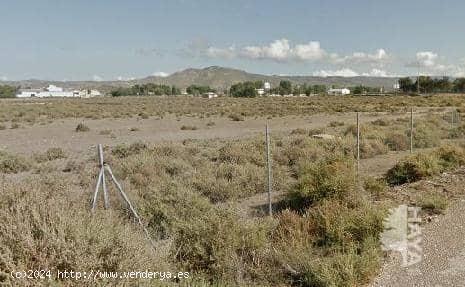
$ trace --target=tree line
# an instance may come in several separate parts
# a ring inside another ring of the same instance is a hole
[[[293,85],[290,81],[286,80],[282,80],[277,87],[272,88],[268,91],[264,91],[265,93],[270,94],[288,95],[291,94],[297,95],[304,94],[308,96],[314,94],[319,94],[326,93],[327,87],[324,85],[309,85],[305,84],[301,85]],[[229,90],[229,95],[233,97],[254,97],[258,96],[258,89],[264,89],[264,81],[245,81],[232,85]]]
[[[166,95],[176,95],[180,94],[180,89],[175,86],[171,86],[167,85],[159,84],[148,83],[148,84],[139,85],[137,84],[133,86],[125,88],[121,87],[116,89],[111,92],[111,95],[115,97],[124,96],[130,96],[134,95],[141,96],[149,96],[153,95],[157,96]]]
[[[147,83],[149,84],[143,84],[141,85],[137,84],[133,86],[125,88],[121,87],[116,89],[111,92],[111,95],[115,97],[124,96],[150,96],[173,95],[177,95],[181,94],[181,89],[173,85],[169,86],[170,85]],[[191,85],[185,90],[189,94],[196,95],[200,95],[204,94],[208,92],[215,92],[216,90],[208,86]]]
[[[20,88],[12,86],[6,85],[0,85],[0,98],[14,98],[16,95],[19,89]]]
[[[457,78],[452,81],[448,77],[436,78],[432,78],[428,76],[421,76],[414,81],[409,77],[399,78],[399,87],[401,91],[408,93],[418,92],[423,93],[445,92],[449,93],[450,92],[465,93],[465,78]]]

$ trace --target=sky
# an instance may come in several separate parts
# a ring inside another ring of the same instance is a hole
[[[383,0],[337,0],[262,0],[165,0],[29,0],[0,0],[0,80],[43,79],[48,80],[124,80],[154,75],[165,76],[182,69],[221,66],[241,69],[253,73],[283,75],[350,76],[397,76],[410,75],[465,76],[465,43],[463,36],[465,1],[455,0]]]

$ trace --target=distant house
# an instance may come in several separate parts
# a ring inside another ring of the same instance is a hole
[[[213,98],[217,98],[218,96],[219,95],[213,92],[206,92],[208,93],[204,93],[202,96],[202,97],[210,99]]]
[[[265,93],[265,89],[261,88],[257,89],[255,89],[257,93],[259,96],[263,96]]]
[[[265,82],[264,85],[264,89],[266,90],[270,90],[271,88],[271,84],[269,82]]]
[[[51,97],[75,97],[88,98],[97,96],[101,96],[101,93],[97,90],[89,90],[91,89],[81,90],[67,91],[60,87],[53,85],[49,85],[48,87],[41,89],[21,89],[16,96],[19,98],[25,98],[36,97],[40,98]]]
[[[351,91],[350,90],[346,88],[341,88],[343,89],[330,89],[327,91],[328,95],[349,95]]]

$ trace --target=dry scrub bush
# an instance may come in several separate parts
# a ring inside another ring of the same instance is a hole
[[[164,144],[149,148],[145,146],[141,147],[137,144],[116,146],[111,153],[117,157],[116,161],[115,170],[121,174],[122,178],[128,178],[130,182],[140,189],[152,184],[162,187],[166,186],[173,182],[207,197],[213,202],[220,202],[244,197],[263,192],[266,184],[265,179],[264,140],[254,139],[249,140],[226,142],[191,142],[187,141],[182,144]],[[287,167],[276,164],[274,168],[275,190],[283,191],[289,186]]]
[[[413,140],[414,148],[427,148],[439,146],[441,141],[441,131],[439,126],[429,122],[427,123],[421,123],[414,126],[413,136]],[[407,136],[410,137],[410,131],[407,131]]]
[[[369,176],[370,177],[365,177],[363,180],[363,187],[365,191],[369,192],[370,195],[376,200],[380,199],[388,190],[388,188],[387,184],[385,180],[381,178],[376,178]]]
[[[384,140],[385,146],[386,144],[388,148],[393,151],[401,151],[406,150],[409,148],[410,144],[409,139],[405,133],[395,132],[391,133],[389,133]]]
[[[39,163],[40,163],[53,160],[66,158],[67,156],[63,149],[58,147],[48,148],[44,153],[34,155],[34,159]]]
[[[27,171],[31,169],[32,165],[33,165],[31,161],[21,156],[15,155],[10,154],[6,152],[0,151],[0,173],[6,173],[8,174],[13,173],[17,173]]]
[[[355,185],[354,166],[352,161],[342,155],[333,155],[329,154],[324,158],[314,161],[305,161],[299,165],[298,182],[295,190],[291,195],[294,201],[303,207],[307,206],[325,198],[332,198],[341,199],[348,195],[353,190]]]
[[[290,194],[290,206],[297,209],[298,213],[293,211],[285,211],[278,217],[279,223],[273,234],[273,246],[277,253],[275,259],[282,267],[281,274],[292,283],[302,286],[353,286],[367,283],[370,278],[375,275],[380,265],[379,235],[383,229],[383,210],[366,201],[360,191],[356,189],[353,165],[351,160],[341,155],[329,155],[318,161],[301,164],[303,170],[299,171],[297,189]]]
[[[445,209],[447,208],[448,202],[447,198],[444,196],[440,194],[436,193],[426,193],[428,194],[423,194],[419,200],[419,205],[422,209],[423,210],[430,214],[440,214],[444,213]]]
[[[386,173],[385,177],[388,183],[392,185],[395,185],[414,182],[429,176],[435,175],[441,172],[455,168],[461,165],[465,164],[465,152],[463,147],[453,146],[444,146],[434,150],[434,151],[426,153],[420,153],[406,158],[399,162]]]
[[[361,157],[362,159],[369,158],[379,155],[388,153],[388,148],[381,140],[375,139],[365,139],[367,140],[362,140],[360,146],[360,151]]]
[[[98,212],[92,216],[86,200],[90,194],[85,197],[69,188],[70,186],[66,179],[50,175],[31,181],[25,181],[20,184],[4,184],[0,201],[0,270],[8,275],[11,271],[48,269],[52,270],[85,271],[93,270],[112,271],[158,269],[169,268],[169,261],[160,254],[153,251],[137,226],[110,211],[106,212]],[[0,276],[1,283],[28,286],[30,282],[18,280],[11,281],[11,276]],[[124,280],[108,281],[99,279],[95,284],[101,286],[109,284],[132,284],[133,281]],[[57,286],[68,286],[77,284],[52,278],[52,285]],[[159,283],[154,280],[146,284],[151,286]]]
[[[184,125],[179,129],[184,130],[197,130],[198,128],[196,126]]]
[[[90,130],[90,128],[86,125],[84,123],[80,123],[76,126],[75,131],[78,132],[86,132]]]

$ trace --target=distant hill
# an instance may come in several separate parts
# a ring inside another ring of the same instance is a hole
[[[31,80],[0,82],[0,84],[8,84],[22,87],[23,88],[37,88],[44,87],[50,84],[72,89],[83,89],[87,88],[98,89],[104,92],[109,91],[117,87],[127,87],[136,84],[154,83],[159,84],[175,85],[181,88],[185,88],[192,84],[203,85],[207,85],[221,90],[229,88],[234,83],[245,81],[256,81],[260,80],[270,82],[272,86],[277,86],[281,80],[288,80],[295,84],[321,84],[329,86],[334,85],[345,87],[359,85],[363,85],[371,87],[385,87],[388,91],[396,83],[398,78],[388,77],[366,77],[362,76],[354,77],[326,77],[304,76],[291,76],[265,75],[249,73],[241,70],[215,66],[200,69],[189,68],[182,71],[176,72],[166,77],[150,76],[145,78],[127,81],[53,81]]]
[[[135,81],[141,83],[163,83],[171,85],[175,85],[184,88],[191,84],[206,85],[221,89],[227,88],[233,84],[244,81],[256,81],[260,80],[270,82],[272,86],[277,86],[281,80],[288,80],[295,84],[309,84],[313,85],[318,84],[329,85],[348,86],[363,85],[371,87],[384,87],[390,90],[396,82],[397,83],[398,78],[386,77],[326,77],[304,76],[289,76],[267,75],[255,74],[236,69],[213,66],[202,69],[188,69],[174,73],[167,77],[163,78],[153,76]]]

